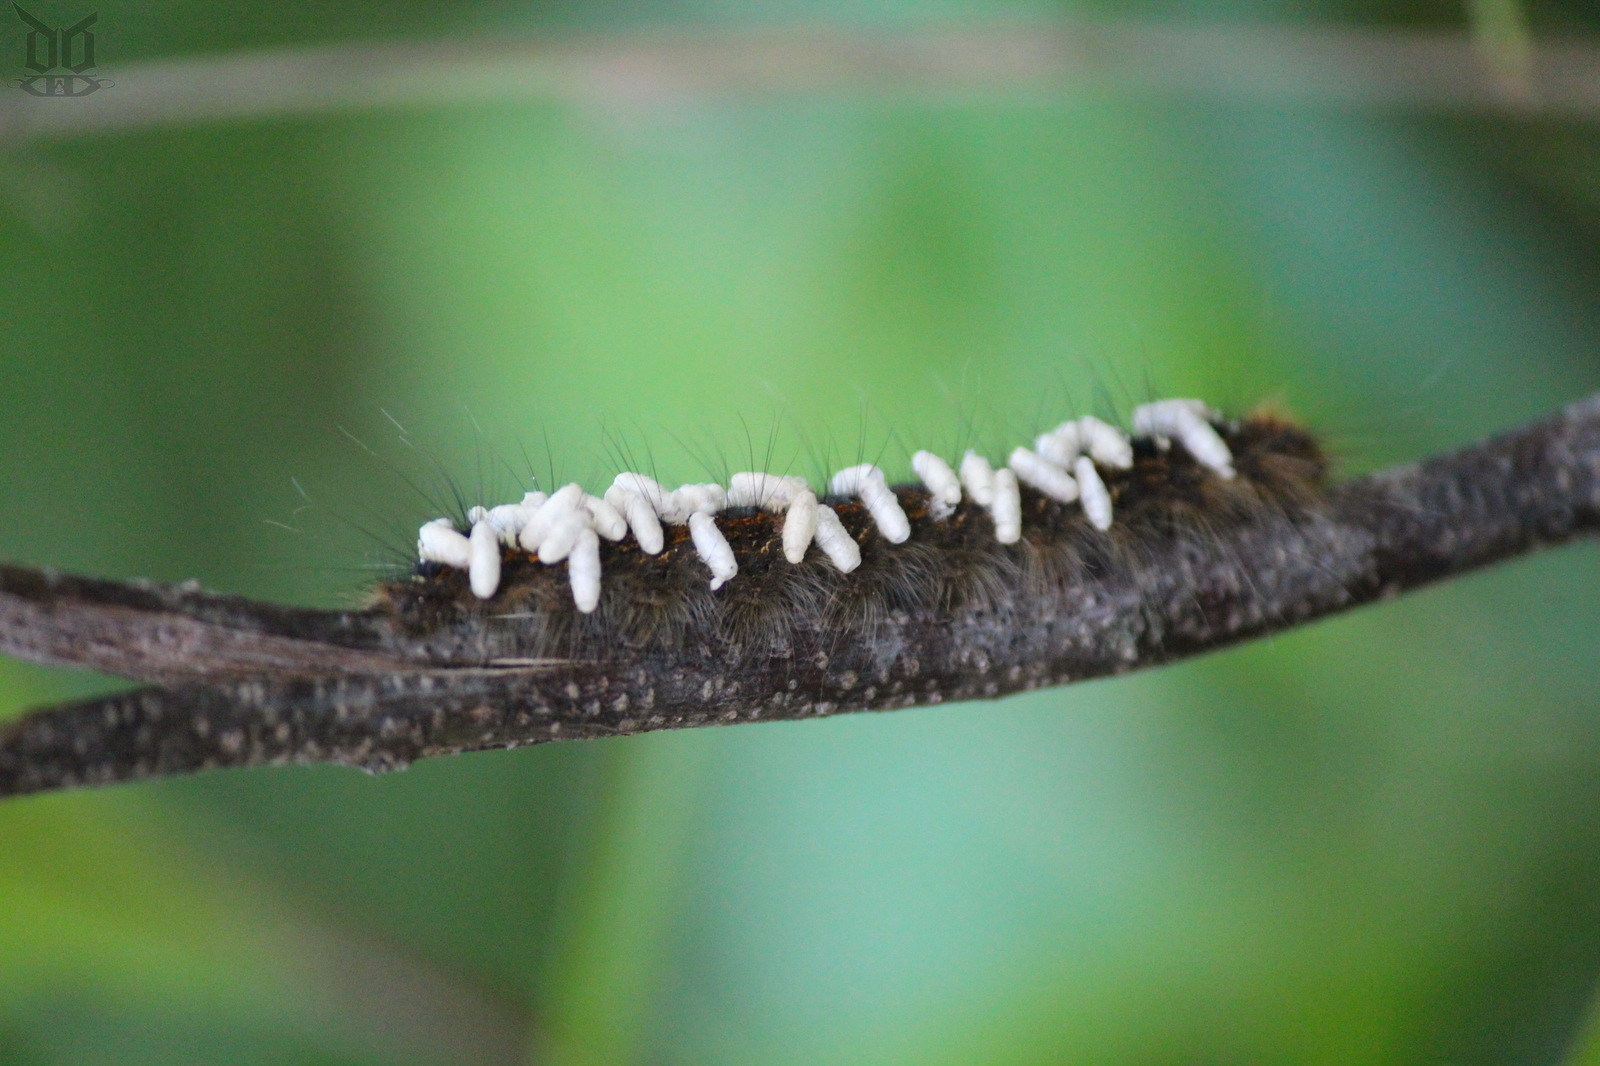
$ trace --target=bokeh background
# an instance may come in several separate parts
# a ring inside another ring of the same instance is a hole
[[[1235,410],[1270,401],[1322,429],[1348,474],[1465,442],[1600,388],[1600,117],[1519,104],[1318,101],[1287,68],[1284,95],[1123,91],[1087,83],[959,88],[850,81],[681,94],[482,92],[472,99],[274,110],[266,80],[230,86],[242,115],[77,129],[0,127],[0,557],[119,578],[141,575],[292,602],[342,606],[405,554],[445,470],[470,498],[509,499],[529,473],[598,483],[644,456],[668,477],[699,478],[759,460],[802,473],[862,452],[903,476],[911,447],[1000,446],[1078,412],[1122,415],[1151,395],[1196,395]],[[1158,673],[988,703],[436,759],[383,779],[321,766],[220,774],[0,803],[0,1063],[23,1064],[850,1063],[1600,1063],[1600,698],[1600,579],[1594,547],[1580,544]],[[183,56],[218,62],[328,43],[518,41],[709,40],[705,63],[728,62],[743,31],[878,35],[1128,19],[1228,36],[1262,26],[1472,35],[1514,83],[1522,32],[1600,42],[1600,25],[1577,9],[1504,3],[795,4],[125,3],[101,0],[98,61],[113,93],[137,91],[141,64]],[[0,661],[0,717],[120,683]],[[29,10],[63,26],[84,12],[39,0]],[[15,77],[24,26],[11,19],[3,59]]]

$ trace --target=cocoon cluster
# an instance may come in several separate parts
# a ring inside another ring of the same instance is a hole
[[[1195,460],[1225,478],[1235,477],[1231,452],[1211,423],[1221,416],[1201,401],[1190,399],[1167,399],[1140,406],[1134,410],[1132,423],[1135,434],[1153,436],[1160,447],[1169,447],[1172,439],[1176,439]]]
[[[652,478],[636,472],[626,472],[617,476],[608,492],[616,509],[629,516],[627,523],[646,554],[658,554],[665,542],[660,524],[689,525],[693,544],[698,555],[712,573],[711,588],[717,589],[738,572],[731,547],[711,516],[725,507],[728,493],[720,486],[712,484],[686,484],[669,491]]]
[[[479,599],[493,598],[501,582],[502,548],[524,551],[548,566],[565,561],[575,606],[584,614],[597,610],[601,593],[600,540],[620,541],[631,532],[643,554],[654,556],[665,550],[664,525],[687,526],[695,552],[711,573],[710,587],[716,591],[739,574],[738,560],[714,516],[727,507],[754,508],[783,516],[782,549],[788,563],[802,564],[813,542],[836,569],[847,574],[862,565],[861,548],[832,507],[824,505],[804,478],[759,472],[733,473],[726,488],[711,483],[685,484],[670,491],[648,475],[625,471],[598,497],[573,482],[550,493],[527,491],[519,503],[470,508],[466,535],[447,518],[434,519],[419,528],[417,547],[420,560],[467,571],[469,588]],[[956,469],[935,453],[920,449],[911,456],[911,467],[928,491],[927,515],[935,521],[949,521],[965,497],[988,511],[999,544],[1017,544],[1022,532],[1021,483],[1060,504],[1080,504],[1087,522],[1100,531],[1111,529],[1114,502],[1101,470],[1130,470],[1135,458],[1130,435],[1090,415],[1062,423],[1034,440],[1034,448],[1016,447],[999,470],[975,450],[967,450]],[[1215,426],[1221,416],[1199,400],[1169,399],[1142,405],[1133,411],[1132,431],[1166,450],[1176,441],[1199,463],[1224,478],[1235,477],[1232,453]],[[871,463],[838,470],[828,485],[834,494],[859,498],[885,542],[902,545],[912,536],[910,521],[881,469]]]
[[[970,449],[965,454],[960,465],[961,483],[973,501],[988,510],[995,527],[997,541],[1003,544],[1012,544],[1020,540],[1020,516],[1021,512],[1020,491],[1015,473],[1009,469],[996,470],[985,457]]]
[[[1072,468],[1080,456],[1088,456],[1097,464],[1115,469],[1131,469],[1133,458],[1131,439],[1121,430],[1092,416],[1083,417],[1063,423],[1050,432],[1041,435],[1036,439],[1035,450],[1040,456],[1063,468]]]
[[[657,505],[653,501],[659,498],[660,485],[642,475],[626,473],[618,475],[605,494],[605,500],[621,513],[643,552],[649,555],[659,554],[664,546],[664,535]]]

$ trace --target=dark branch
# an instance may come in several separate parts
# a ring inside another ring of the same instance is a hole
[[[760,570],[771,527],[732,516],[730,538],[754,563],[747,589],[794,606],[779,628],[740,627],[728,597],[681,600],[682,625],[637,629],[641,574],[670,582],[675,548],[656,561],[620,554],[607,564],[606,601],[589,630],[574,613],[547,606],[560,574],[527,561],[497,615],[473,604],[457,577],[420,578],[393,586],[380,606],[359,612],[310,611],[139,583],[124,584],[0,566],[0,651],[22,658],[92,667],[164,685],[39,711],[0,731],[0,795],[263,762],[333,761],[378,771],[432,754],[761,719],[779,720],[982,698],[1131,671],[1283,629],[1595,530],[1600,511],[1600,401],[1598,394],[1544,421],[1457,452],[1335,486],[1272,487],[1284,460],[1263,422],[1234,425],[1241,480],[1183,495],[1184,469],[1147,455],[1121,485],[1114,536],[1098,534],[1043,500],[1029,498],[1035,539],[1000,549],[968,508],[946,523],[932,524],[915,489],[899,490],[919,533],[905,547],[877,547],[858,514],[846,522],[893,580],[843,622],[835,607],[857,584],[824,581],[825,565]],[[965,585],[938,574],[960,569]],[[1140,477],[1168,480],[1142,489]]]

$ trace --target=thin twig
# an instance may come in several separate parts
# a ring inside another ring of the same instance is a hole
[[[1002,590],[998,600],[898,611],[877,621],[874,640],[833,640],[820,620],[768,650],[706,639],[632,650],[615,641],[587,644],[574,660],[498,660],[457,626],[428,634],[389,611],[329,612],[290,608],[176,588],[83,579],[11,566],[0,567],[0,651],[23,658],[110,670],[164,685],[35,712],[0,731],[0,795],[268,762],[332,761],[380,771],[432,754],[724,723],[789,719],[973,699],[1132,671],[1281,630],[1596,530],[1600,517],[1600,397],[1599,393],[1548,419],[1453,453],[1346,482],[1298,508],[1264,508],[1245,521],[1147,538],[1119,564]]]
[[[71,136],[132,128],[523,99],[565,100],[587,107],[633,111],[709,96],[762,96],[850,92],[947,99],[1084,90],[1275,105],[1398,107],[1583,116],[1600,113],[1600,47],[1578,39],[1537,39],[1510,78],[1497,54],[1465,31],[1380,28],[1078,20],[891,31],[831,26],[736,30],[703,28],[626,35],[456,39],[422,44],[391,42],[299,47],[151,61],[98,71],[115,83],[80,99],[36,98],[19,91],[0,94],[0,141]]]

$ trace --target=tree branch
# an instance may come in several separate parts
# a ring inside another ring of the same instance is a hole
[[[607,559],[606,593],[598,616],[573,614],[557,570],[509,558],[506,594],[486,609],[470,597],[459,574],[423,576],[390,586],[377,606],[360,612],[312,611],[207,594],[192,587],[110,582],[0,565],[0,651],[22,658],[111,671],[160,685],[34,712],[0,731],[0,795],[216,768],[323,760],[382,771],[431,754],[745,721],[780,720],[983,698],[1132,671],[1274,632],[1596,530],[1600,515],[1600,393],[1547,419],[1459,451],[1326,488],[1287,477],[1288,463],[1311,463],[1301,437],[1272,421],[1233,424],[1239,481],[1207,484],[1178,460],[1146,450],[1125,480],[1112,485],[1120,508],[1112,534],[1100,534],[1058,505],[1027,496],[1029,534],[1021,545],[997,546],[978,509],[965,506],[948,522],[930,519],[920,489],[897,488],[916,530],[907,545],[876,544],[866,518],[839,507],[865,554],[860,576],[840,577],[823,563],[763,568],[774,530],[755,518],[728,517],[729,536],[741,558],[741,576],[715,597],[697,576],[691,593],[671,585],[693,556],[681,543],[654,560],[618,547]],[[744,615],[729,590],[742,589],[766,614]],[[667,603],[652,615],[640,603]]]

